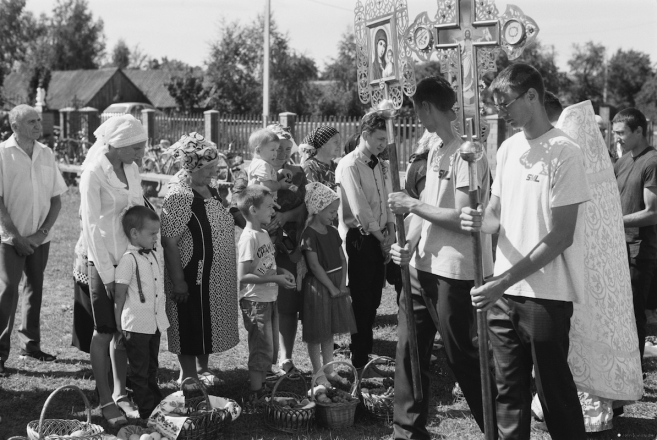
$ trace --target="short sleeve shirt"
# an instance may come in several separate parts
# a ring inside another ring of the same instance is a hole
[[[623,215],[631,214],[645,209],[643,193],[644,188],[657,188],[657,151],[649,146],[635,157],[630,154],[623,155],[614,165],[614,171],[620,193],[622,210]],[[657,259],[657,230],[655,224],[650,226],[625,228],[626,243],[628,244],[630,258],[649,259]]]
[[[340,252],[342,241],[336,228],[328,225],[326,234],[321,234],[311,227],[307,227],[302,234],[300,247],[304,251],[316,252],[320,266],[327,272],[342,268],[342,262]]]
[[[149,334],[154,334],[158,329],[162,334],[169,326],[165,308],[166,301],[164,290],[163,278],[155,251],[143,255],[138,253],[138,248],[130,245],[126,253],[121,258],[115,272],[115,283],[128,285],[128,290],[121,318],[122,329],[131,332]],[[139,270],[139,280],[145,301],[142,304],[139,293],[139,284],[137,280],[137,266]]]
[[[538,138],[530,140],[526,139],[524,132],[519,132],[503,143],[498,153],[496,178],[492,186],[492,194],[500,198],[500,233],[497,246],[494,274],[500,275],[524,258],[553,228],[552,208],[579,204],[578,218],[572,245],[541,269],[509,288],[506,293],[510,295],[582,303],[583,299],[586,273],[585,260],[585,210],[582,204],[590,199],[590,195],[583,157],[578,145],[559,129],[553,128]]]
[[[11,219],[21,236],[28,236],[36,233],[45,220],[50,210],[51,198],[63,194],[68,188],[57,166],[51,149],[39,142],[35,142],[31,159],[27,154],[16,142],[14,134],[6,141],[0,144],[0,194]],[[1,230],[1,241],[5,243],[10,238]],[[43,243],[49,242],[52,236],[51,230]]]
[[[239,254],[238,263],[252,261],[256,264],[253,273],[259,276],[268,276],[277,274],[277,268],[275,258],[275,248],[271,241],[268,233],[264,231],[256,231],[247,227],[243,231],[238,244],[238,250]],[[257,302],[271,302],[276,301],[278,293],[278,285],[275,283],[253,284],[248,284],[240,283],[240,287],[239,298]]]
[[[248,183],[249,185],[258,184],[262,182],[268,181],[272,181],[277,182],[278,178],[277,172],[272,165],[262,159],[258,158],[254,158],[249,165],[247,171]]]
[[[423,219],[421,235],[413,265],[417,269],[447,278],[461,280],[474,280],[474,261],[471,236],[446,229]],[[469,164],[461,158],[459,152],[461,141],[458,137],[447,145],[440,144],[432,147],[428,156],[425,188],[420,198],[423,202],[436,207],[451,209],[456,209],[456,191],[460,188],[469,188]],[[488,163],[485,155],[477,164],[477,175],[479,183],[480,199],[484,207],[488,204],[490,184]],[[484,277],[490,275],[493,270],[491,236],[483,233],[482,237]]]

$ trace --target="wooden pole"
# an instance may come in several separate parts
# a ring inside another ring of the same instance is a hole
[[[401,266],[403,293],[403,298],[405,307],[407,328],[409,344],[409,353],[411,364],[411,368],[413,387],[413,394],[415,402],[423,402],[423,396],[416,330],[411,293],[411,287],[410,274],[408,266]],[[395,112],[390,101],[385,100],[380,104],[378,112],[386,119],[386,127],[388,142],[389,165],[393,192],[401,191],[398,160],[393,120]],[[402,246],[406,241],[406,236],[404,222],[404,218],[401,214],[395,216],[397,233],[397,242]]]
[[[480,363],[480,375],[482,390],[482,403],[484,415],[484,431],[486,440],[494,440],[497,428],[494,423],[493,410],[494,412],[491,389],[491,380],[489,363],[488,342],[487,311],[477,310],[476,315],[478,335],[478,347]],[[483,147],[480,143],[472,141],[472,119],[467,117],[465,132],[467,136],[467,141],[461,145],[460,157],[468,163],[469,173],[469,194],[470,208],[476,209],[480,206],[479,188],[477,172],[477,161],[481,159],[484,153]],[[471,232],[472,240],[475,276],[474,281],[475,288],[484,284],[483,261],[483,253],[481,237],[481,232]]]

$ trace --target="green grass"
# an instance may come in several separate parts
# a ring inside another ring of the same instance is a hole
[[[16,331],[12,336],[13,350],[6,365],[14,373],[0,381],[0,440],[4,440],[14,435],[25,436],[27,422],[38,419],[46,399],[54,389],[67,384],[73,384],[81,388],[92,403],[92,422],[103,425],[110,434],[117,431],[107,428],[99,412],[94,392],[94,382],[88,355],[71,347],[72,305],[72,267],[74,246],[79,233],[78,211],[79,195],[75,187],[63,196],[63,209],[55,229],[46,276],[42,314],[42,348],[47,352],[57,354],[58,360],[54,363],[41,363],[33,361],[21,361],[18,357]],[[454,399],[451,393],[454,383],[442,358],[432,368],[431,408],[429,429],[433,438],[450,439],[476,439],[483,438],[463,401]],[[647,368],[648,376],[645,382],[645,394],[642,400],[626,408],[625,415],[615,420],[613,431],[590,436],[597,439],[610,438],[657,439],[657,361],[650,361]],[[240,401],[248,391],[246,363],[248,352],[245,332],[240,318],[240,344],[229,351],[211,356],[211,365],[227,383],[214,393]],[[324,439],[391,439],[391,426],[358,413],[354,427],[341,430],[314,429],[307,435],[293,438]],[[378,314],[375,332],[375,353],[394,357],[396,344],[396,315],[395,292],[387,287]],[[264,425],[261,414],[249,413],[241,416],[224,434],[224,438],[237,439],[283,439],[291,436],[270,430]],[[56,396],[48,410],[46,418],[70,418],[81,415],[84,408],[81,398],[75,393],[66,392]],[[164,394],[168,394],[176,390],[175,380],[178,374],[176,358],[166,350],[166,337],[161,345],[159,381]],[[310,371],[311,367],[299,331],[294,360],[295,364],[304,371]],[[549,435],[533,430],[531,439],[550,439]],[[20,311],[16,317],[16,329],[20,322]],[[338,341],[347,342],[349,338],[342,338]],[[649,334],[656,335],[655,327]]]

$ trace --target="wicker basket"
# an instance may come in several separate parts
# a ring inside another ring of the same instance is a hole
[[[40,419],[28,423],[27,428],[27,436],[29,440],[37,440],[44,439],[48,436],[53,435],[62,440],[102,440],[104,430],[101,426],[91,423],[91,408],[88,400],[82,391],[77,386],[71,385],[65,385],[54,390],[47,399],[41,412]],[[51,401],[55,395],[65,389],[72,389],[78,392],[84,401],[87,418],[87,422],[82,422],[78,420],[58,419],[44,419],[46,411]],[[80,430],[84,431],[84,435],[73,437],[69,435]]]
[[[317,402],[316,417],[319,424],[331,429],[335,429],[349,427],[353,426],[355,414],[359,401],[356,397],[356,389],[358,381],[358,375],[356,370],[351,363],[345,361],[337,360],[329,363],[325,365],[313,376],[311,384],[313,390],[312,395],[312,400]],[[324,403],[316,401],[314,389],[317,380],[323,373],[326,367],[337,364],[343,364],[349,366],[353,371],[355,380],[349,393],[355,398],[352,402],[338,403]]]
[[[361,389],[362,379],[358,381],[357,390],[360,399],[367,413],[373,417],[387,422],[391,422],[393,418],[394,408],[394,398],[389,398],[373,395],[363,395]],[[388,357],[382,356],[374,358],[365,365],[362,372],[362,376],[364,377],[367,370],[377,364],[394,364],[394,360]]]
[[[185,407],[190,409],[190,413],[185,416],[191,420],[191,424],[186,424],[179,433],[177,440],[215,440],[220,434],[223,429],[232,421],[232,417],[228,410],[217,408],[212,408],[206,388],[204,384],[194,377],[187,377],[181,383],[180,388],[183,389],[183,385],[188,381],[193,381],[201,391],[203,396],[190,398],[185,400]]]
[[[270,400],[264,404],[264,422],[269,428],[286,433],[295,434],[303,432],[308,432],[315,418],[315,409],[316,405],[308,409],[284,408],[279,406],[274,403],[275,396],[282,397],[290,397],[298,400],[302,400],[306,397],[294,393],[282,391],[277,393],[277,390],[282,381],[290,376],[290,372],[280,377],[276,383],[272,392]],[[302,379],[304,391],[308,389],[307,384],[303,375],[295,372]]]

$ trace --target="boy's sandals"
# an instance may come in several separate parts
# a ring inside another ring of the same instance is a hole
[[[117,408],[117,411],[121,411],[113,400],[109,402],[100,406],[102,416],[103,416],[111,428],[114,428],[125,425],[129,422],[128,421],[125,415],[121,414],[120,416],[112,418],[107,418],[104,412],[104,409],[114,404]]]
[[[127,395],[122,395],[115,399],[115,402],[118,408],[124,413],[126,417],[131,418],[140,418],[138,407],[131,401]]]

